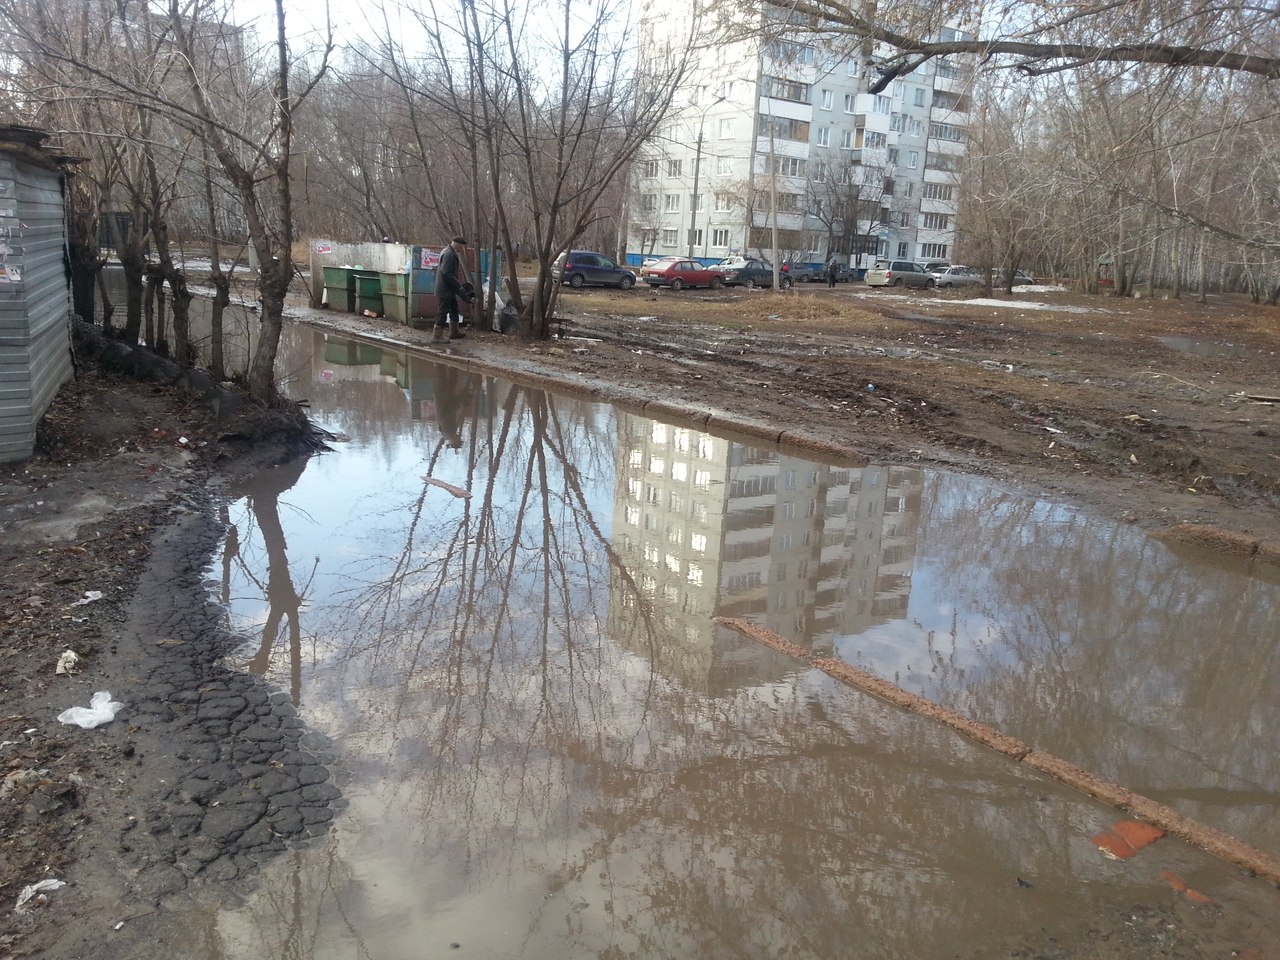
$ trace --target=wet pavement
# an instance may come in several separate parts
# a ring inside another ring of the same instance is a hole
[[[221,913],[209,957],[306,957],[986,957],[1086,938],[1152,906],[1199,930],[1219,957],[1277,942],[1277,891],[1171,837],[1121,861],[1103,856],[1094,840],[1124,815],[717,624],[714,615],[749,619],[813,653],[836,656],[1272,852],[1280,850],[1278,585],[1151,540],[1140,532],[973,478],[904,466],[829,464],[469,373],[424,356],[289,325],[280,348],[287,390],[344,441],[300,470],[272,470],[229,507],[227,540],[208,575],[246,645],[233,660],[285,689],[303,721],[328,738],[348,806],[313,844],[276,857],[248,903]]]

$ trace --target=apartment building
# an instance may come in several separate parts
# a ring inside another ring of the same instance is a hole
[[[635,163],[628,207],[628,253],[641,256],[677,254],[711,260],[737,254],[821,264],[832,254],[857,268],[879,257],[946,259],[953,253],[956,231],[956,206],[970,105],[965,68],[954,59],[937,59],[898,79],[879,94],[869,92],[877,76],[868,66],[870,47],[782,30],[778,39],[730,39],[701,48],[687,88],[671,117]],[[944,41],[961,35],[949,27],[939,33]]]

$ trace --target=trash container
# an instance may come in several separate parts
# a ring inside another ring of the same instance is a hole
[[[344,310],[349,313],[355,313],[356,292],[353,271],[349,268],[325,266],[323,270],[326,299],[331,309]]]
[[[399,323],[407,323],[409,318],[408,311],[408,284],[409,276],[407,272],[389,273],[384,273],[379,274],[384,315],[389,319]]]
[[[356,297],[355,312],[361,314],[370,311],[377,315],[382,315],[384,311],[381,290],[381,282],[379,274],[375,272],[358,272],[354,274],[356,290]]]

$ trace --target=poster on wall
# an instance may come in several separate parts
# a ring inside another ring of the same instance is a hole
[[[322,255],[332,253],[332,246],[330,242],[324,241],[318,241],[315,246],[315,252]]]
[[[420,266],[421,269],[434,269],[438,267],[441,254],[441,251],[433,251],[423,247],[421,251]]]

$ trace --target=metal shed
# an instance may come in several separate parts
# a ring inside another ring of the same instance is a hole
[[[61,386],[73,377],[70,341],[71,298],[65,255],[66,231],[63,184],[63,159],[41,148],[48,135],[28,127],[0,126],[0,463],[28,459],[33,451],[37,424]]]

